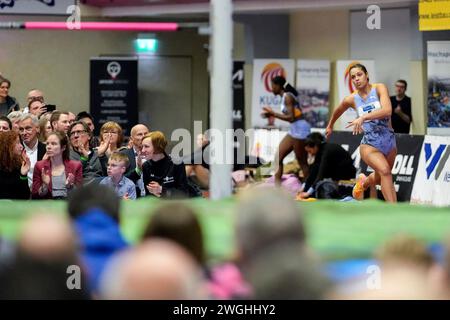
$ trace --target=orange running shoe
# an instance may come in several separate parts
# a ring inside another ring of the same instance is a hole
[[[363,186],[365,181],[367,178],[363,173],[359,174],[356,180],[356,182],[353,188],[352,195],[354,199],[359,200],[363,200],[364,196],[364,192],[365,190]]]

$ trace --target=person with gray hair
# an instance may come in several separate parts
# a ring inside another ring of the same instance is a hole
[[[30,169],[28,173],[28,183],[31,189],[33,176],[34,167],[37,161],[39,161],[43,159],[46,153],[46,145],[38,140],[40,130],[38,118],[34,115],[30,113],[26,113],[21,116],[18,122],[19,130],[19,134],[21,138],[25,151],[27,155],[30,160],[31,165]]]
[[[306,233],[303,221],[303,212],[296,202],[287,194],[280,189],[264,187],[251,189],[240,197],[237,207],[236,229],[238,249],[240,253],[240,263],[245,279],[253,286],[253,299],[324,299],[330,284],[323,274],[319,272],[320,266],[316,258],[306,245]]]
[[[145,300],[193,300],[205,298],[203,288],[204,284],[200,268],[192,256],[176,243],[160,239],[148,240],[125,252],[116,256],[107,268],[102,279],[100,293],[102,299]]]
[[[18,123],[23,113],[20,111],[11,111],[7,116],[10,120],[12,124],[12,129],[18,132]]]
[[[237,209],[236,228],[238,246],[244,260],[255,254],[260,250],[264,250],[268,247],[278,242],[293,241],[303,245],[306,237],[303,222],[303,213],[296,202],[287,194],[281,190],[276,188],[254,188],[242,194],[239,198]]]

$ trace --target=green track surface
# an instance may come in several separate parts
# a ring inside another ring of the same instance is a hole
[[[299,212],[304,211],[304,216],[307,229],[308,243],[314,249],[326,260],[336,259],[369,257],[375,248],[390,236],[400,232],[405,232],[412,234],[429,243],[440,241],[450,232],[450,209],[415,206],[403,203],[393,205],[374,200],[360,202],[345,202],[326,201],[299,203]],[[187,201],[198,213],[203,228],[207,252],[212,261],[231,258],[235,251],[235,246],[233,234],[233,224],[236,201],[232,198],[220,201],[197,199]],[[2,201],[0,203],[0,235],[13,240],[19,232],[21,223],[28,215],[38,212],[55,212],[55,214],[65,214],[67,202],[59,201]],[[165,203],[157,199],[148,198],[135,201],[122,202],[122,227],[125,237],[131,242],[138,241],[155,208]]]

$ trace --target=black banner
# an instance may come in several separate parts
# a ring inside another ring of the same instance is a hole
[[[394,185],[397,192],[397,197],[398,201],[410,201],[411,194],[418,165],[420,153],[424,138],[423,136],[403,134],[396,134],[397,154],[392,171]],[[335,131],[330,137],[330,142],[339,144],[350,153],[357,171],[367,174],[369,174],[374,171],[362,161],[359,151],[359,147],[362,135],[355,136],[351,132]],[[378,185],[378,196],[381,200],[383,198]]]
[[[125,135],[129,135],[132,126],[138,122],[138,95],[137,78],[138,62],[136,58],[92,58],[90,62],[90,72],[91,76],[90,85],[90,111],[94,119],[94,123],[96,130],[95,134],[98,135],[100,128],[105,122],[114,121],[120,124],[123,129]]]
[[[233,70],[233,74],[232,78],[233,82],[233,126],[234,130],[239,129],[245,130],[245,108],[244,85],[244,61],[234,61]]]

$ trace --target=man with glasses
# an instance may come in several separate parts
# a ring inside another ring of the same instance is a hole
[[[81,111],[83,112],[78,113],[76,117],[76,121],[81,121],[85,122],[88,126],[92,134],[91,141],[90,139],[90,144],[91,148],[95,148],[99,146],[100,142],[98,138],[94,134],[95,130],[94,119],[91,114],[85,111]]]
[[[34,167],[36,162],[42,160],[46,153],[46,145],[38,141],[39,131],[40,131],[38,118],[34,115],[28,113],[22,115],[18,122],[19,124],[19,134],[24,147],[24,149],[31,163],[30,169],[28,173],[28,182],[31,189]]]
[[[405,94],[407,87],[407,81],[399,79],[395,84],[396,95],[390,97],[393,112],[391,118],[392,122],[392,126],[395,133],[402,133],[409,134],[410,130],[410,125],[412,121],[411,106],[411,99]]]
[[[91,132],[87,124],[81,121],[75,121],[70,127],[68,133],[70,140],[71,147],[70,154],[70,159],[81,161],[83,170],[83,184],[89,184],[93,182],[99,182],[101,177],[106,176],[108,158],[104,155],[100,157],[99,156],[96,150],[90,147]]]
[[[70,160],[76,160],[80,161],[83,168],[83,184],[98,183],[106,174],[108,158],[104,155],[100,157],[95,149],[92,149],[89,144],[92,134],[87,124],[82,121],[75,121],[70,127],[68,133],[69,135],[71,148],[70,153]]]

